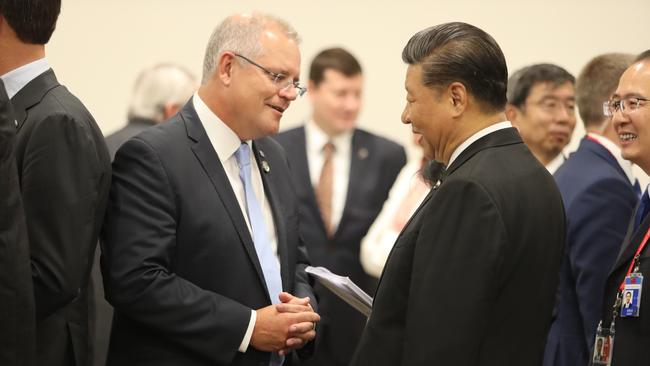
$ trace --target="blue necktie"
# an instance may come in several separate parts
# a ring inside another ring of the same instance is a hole
[[[635,214],[635,222],[634,231],[636,231],[647,214],[650,209],[650,197],[648,194],[647,188],[643,194],[641,198],[640,203]]]
[[[642,197],[642,193],[638,179],[635,179],[634,182],[633,187],[634,191],[636,194],[638,199],[640,199]]]
[[[244,186],[246,202],[247,213],[251,227],[253,240],[256,252],[259,260],[270,297],[273,304],[280,303],[279,294],[282,290],[282,285],[280,271],[276,256],[271,247],[271,239],[266,227],[260,203],[254,193],[251,176],[250,149],[248,143],[242,143],[235,154],[240,169],[239,176]],[[270,363],[271,366],[283,365],[284,357],[272,352]]]

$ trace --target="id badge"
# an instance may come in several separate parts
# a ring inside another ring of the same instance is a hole
[[[643,282],[643,274],[634,272],[636,273],[631,273],[625,278],[623,290],[621,294],[622,303],[621,304],[620,317],[638,317],[640,308],[642,284]]]
[[[614,342],[614,331],[613,327],[603,329],[600,323],[597,329],[595,341],[594,346],[594,350],[592,358],[592,365],[597,366],[611,366]]]

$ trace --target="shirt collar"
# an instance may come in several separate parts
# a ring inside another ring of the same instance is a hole
[[[511,128],[512,126],[511,122],[507,121],[503,121],[489,126],[477,132],[471,136],[458,146],[454,151],[451,156],[446,168],[450,167],[454,160],[456,160],[461,153],[465,150],[472,144],[481,138],[489,134],[497,131],[502,129]]]
[[[7,94],[10,100],[14,96],[31,81],[46,71],[51,68],[46,58],[42,58],[19,67],[1,76],[0,77],[4,83]]]
[[[242,142],[233,130],[228,127],[216,114],[214,114],[196,92],[192,99],[194,107],[210,141],[218,156],[222,165],[237,151]],[[249,145],[251,141],[246,141]]]
[[[594,140],[595,140],[608,150],[613,155],[631,183],[634,184],[635,178],[633,172],[633,166],[632,162],[622,158],[621,149],[612,141],[605,136],[593,133],[587,133],[587,136]]]
[[[310,153],[320,154],[324,146],[327,142],[331,142],[335,147],[336,153],[341,153],[345,155],[350,151],[350,148],[353,134],[353,130],[346,131],[336,136],[331,138],[311,119],[305,123],[305,132],[308,149]]]

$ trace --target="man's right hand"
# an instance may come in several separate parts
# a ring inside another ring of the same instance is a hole
[[[304,306],[306,311],[299,311],[302,305],[290,305],[296,308],[289,312],[279,312],[276,305],[272,305],[256,310],[256,316],[257,316],[250,343],[253,347],[259,350],[269,352],[276,352],[287,349],[286,339],[292,338],[296,332],[302,330],[296,330],[294,325],[302,323],[315,323],[320,320],[320,316],[316,313],[312,311],[310,307]],[[278,304],[285,306],[288,304]]]

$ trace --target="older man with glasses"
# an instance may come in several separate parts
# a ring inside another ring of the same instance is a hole
[[[600,324],[596,336],[609,339],[613,347],[611,358],[600,363],[594,358],[594,365],[608,365],[625,366],[650,364],[650,323],[646,320],[650,318],[650,290],[646,283],[650,274],[650,252],[646,249],[650,235],[650,218],[647,214],[650,207],[650,198],[646,189],[630,220],[630,224],[621,249],[607,280]],[[638,56],[636,60],[621,76],[617,89],[610,101],[605,104],[605,111],[610,115],[620,143],[622,156],[636,164],[650,175],[650,49]],[[623,308],[623,293],[632,292],[631,301],[637,311],[630,312]]]
[[[125,143],[116,153],[112,188],[103,236],[103,270],[108,301],[116,308],[108,358],[108,365],[290,365],[294,356],[290,351],[302,347],[315,337],[315,324],[320,318],[314,311],[316,302],[310,281],[304,270],[308,263],[304,244],[298,234],[298,203],[293,191],[286,155],[280,146],[266,136],[276,133],[283,113],[305,89],[299,84],[300,56],[298,35],[289,24],[272,16],[260,14],[241,14],[228,17],[215,30],[207,46],[201,87],[187,105],[167,123],[153,127]]]

